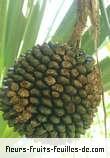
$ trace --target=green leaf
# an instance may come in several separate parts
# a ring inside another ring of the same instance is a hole
[[[36,5],[35,6],[34,4],[31,10],[30,14],[27,18],[27,22],[23,36],[23,43],[21,51],[19,53],[20,55],[23,51],[24,52],[28,49],[33,48],[31,47],[35,44],[37,35],[38,35],[38,33],[42,19],[42,17],[43,17],[46,5],[46,2],[48,1],[44,1],[41,0],[37,1]]]
[[[81,47],[83,49],[89,54],[93,54],[95,50],[94,47],[94,42],[92,38],[92,34],[91,29],[90,27],[89,29],[84,35],[82,38]],[[110,34],[110,31],[108,27],[107,22],[106,22],[104,13],[102,12],[101,16],[100,17],[100,29],[99,44],[99,48],[104,41],[105,39],[106,41],[106,37]],[[110,5],[107,9],[108,16],[110,19]]]
[[[102,77],[104,89],[104,91],[110,90],[110,58],[108,57],[106,58],[102,61],[100,63],[102,73]]]
[[[0,138],[15,138],[20,137],[18,133],[16,132],[14,132],[13,128],[11,128],[7,125],[7,121],[4,121],[3,116],[2,117],[3,113],[1,111],[0,113]]]
[[[52,20],[51,25],[50,25],[46,36],[44,40],[44,41],[48,41],[49,36],[50,38],[50,34],[52,30],[52,29],[54,26],[56,20],[59,15],[60,12],[62,7],[63,6],[65,1],[63,0],[62,0],[60,6],[58,8],[54,18]]]
[[[65,16],[61,23],[56,32],[52,38],[52,41],[57,42],[62,42],[60,43],[67,42],[72,32],[74,24],[76,23],[77,13],[77,2],[78,1],[74,0],[71,6]]]
[[[9,1],[7,0],[6,1],[2,0],[0,2],[0,75],[2,73],[4,66],[4,51],[5,47],[6,33],[7,19],[7,14],[9,3]]]
[[[13,0],[9,1],[9,6],[7,14],[7,27],[5,33],[6,31],[6,35],[5,40],[6,38],[4,51],[3,54],[4,52],[4,57],[5,61],[4,59],[5,67],[6,69],[11,66],[14,62],[14,61],[16,58],[18,51],[19,47],[22,37],[23,31],[24,33],[25,23],[25,18],[23,16],[22,12],[23,2],[25,1],[21,0]]]
[[[103,15],[104,19],[102,20],[104,20],[106,24],[107,30],[109,30],[109,39],[110,37],[110,23],[108,11],[109,7],[108,8],[107,10],[106,8],[103,0],[99,0],[100,4],[101,14]],[[106,1],[105,2],[106,4]]]

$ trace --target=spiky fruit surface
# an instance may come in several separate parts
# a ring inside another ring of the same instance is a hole
[[[93,58],[84,53],[81,49],[74,52],[72,47],[67,44],[51,44],[53,43],[45,44],[34,47],[30,50],[23,56],[20,57],[13,67],[8,70],[7,76],[4,80],[3,84],[3,88],[1,91],[1,97],[2,109],[4,113],[4,119],[8,120],[9,126],[13,127],[20,133],[28,137],[78,137],[82,134],[84,134],[86,129],[89,128],[93,120],[94,115],[97,110],[97,107],[100,101],[101,92],[100,85],[100,76],[96,66],[95,66]]]

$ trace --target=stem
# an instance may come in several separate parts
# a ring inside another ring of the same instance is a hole
[[[99,4],[97,0],[90,0],[90,6],[89,4],[90,10],[89,14],[91,21],[91,22],[94,32],[93,31],[94,43],[94,48],[96,53],[97,63],[98,70],[100,75],[101,87],[101,92],[102,100],[104,115],[104,124],[105,134],[105,138],[107,138],[107,130],[106,115],[106,111],[104,97],[104,91],[102,79],[102,74],[100,65],[98,57],[98,51],[99,39],[100,25],[99,10],[100,9]]]
[[[79,0],[77,1],[78,9],[77,13],[78,15],[77,19],[75,26],[74,24],[74,28],[71,36],[68,42],[74,49],[74,50],[79,48],[81,44],[81,41],[84,30],[86,26],[87,19],[88,13],[88,0]]]
[[[100,76],[101,86],[101,90],[102,102],[104,114],[104,126],[105,134],[105,138],[107,138],[107,123],[106,119],[107,117],[105,104],[104,95],[104,89],[102,79],[102,74],[100,65],[98,57],[98,51],[99,39],[98,41],[99,37],[98,39],[99,35],[100,21],[98,25],[97,23],[95,30],[96,28],[96,33],[95,37],[96,37],[94,41],[94,45],[96,52],[97,64]],[[110,25],[107,13],[106,9],[104,5],[103,0],[100,0],[101,4],[101,5],[103,8],[103,12],[105,16],[107,25],[110,31]],[[97,18],[99,19],[99,15]]]
[[[97,64],[100,76],[101,84],[101,90],[102,102],[104,114],[104,126],[105,134],[105,138],[107,138],[107,123],[106,119],[107,117],[105,104],[104,95],[104,91],[102,79],[102,74],[99,61],[98,56],[98,52],[97,54],[98,50],[97,52],[98,48],[97,50],[98,46],[97,48],[95,45],[96,49],[95,48],[96,52]],[[98,45],[98,44],[97,43],[97,45]]]

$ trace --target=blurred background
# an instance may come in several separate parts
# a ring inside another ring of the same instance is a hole
[[[23,53],[34,45],[39,44],[50,41],[56,42],[60,42],[60,43],[68,41],[69,38],[73,30],[75,24],[77,20],[77,0],[0,0],[0,87],[2,87],[2,81],[8,68],[13,65],[14,61]],[[110,137],[110,20],[110,0],[99,0],[100,4],[100,31],[98,51],[98,56],[100,64],[102,75],[103,84],[104,90],[104,99],[105,103],[106,115],[107,129],[108,137]],[[91,128],[87,130],[86,135],[82,136],[88,138],[95,137],[105,137],[105,123],[104,118],[105,114],[102,102],[101,102],[97,113]],[[82,41],[81,48],[85,50],[89,54],[93,55],[95,58],[96,54],[94,47],[94,42],[91,36],[91,32],[92,28],[90,23],[87,23],[86,31],[82,37]],[[20,137],[18,133],[13,130],[13,128],[8,127],[7,122],[3,119],[1,110],[0,112],[0,138],[6,137],[9,138]]]

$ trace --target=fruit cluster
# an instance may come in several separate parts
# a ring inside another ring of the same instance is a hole
[[[42,46],[38,45],[29,50],[16,61],[13,67],[9,68],[7,75],[4,79],[3,83],[3,87],[0,92],[1,104],[4,119],[8,120],[8,124],[21,134],[27,137],[39,137],[53,138],[58,137],[62,138],[67,137],[80,137],[80,135],[85,133],[85,130],[89,128],[93,120],[94,114],[96,113],[98,104],[99,104],[101,96],[100,75],[96,65],[95,66],[94,59],[90,56],[89,56],[81,50],[74,51],[72,47],[67,44],[60,44],[44,43]]]

